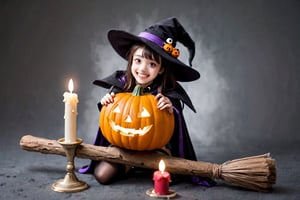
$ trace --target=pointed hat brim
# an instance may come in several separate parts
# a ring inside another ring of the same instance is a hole
[[[134,35],[125,31],[119,30],[110,30],[108,33],[108,39],[115,51],[122,57],[127,60],[129,52],[132,46],[135,44],[141,43],[146,45],[155,52],[162,56],[162,58],[168,63],[166,63],[168,68],[169,67],[173,72],[175,76],[178,81],[187,82],[196,80],[200,78],[200,73],[191,67],[185,64],[178,59],[172,56],[166,52],[160,47],[155,43],[145,38]]]

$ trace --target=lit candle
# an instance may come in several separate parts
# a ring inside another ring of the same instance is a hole
[[[64,115],[65,123],[65,142],[69,143],[76,142],[76,125],[77,113],[77,109],[78,97],[76,93],[73,93],[74,86],[71,78],[68,85],[68,88],[70,92],[66,92],[63,94],[64,98],[63,102],[65,102],[65,111]]]
[[[155,171],[153,175],[154,185],[154,191],[155,193],[160,195],[164,195],[168,194],[169,190],[169,182],[171,182],[171,180],[169,172],[165,171],[165,164],[163,160],[160,160],[159,165],[159,171]]]

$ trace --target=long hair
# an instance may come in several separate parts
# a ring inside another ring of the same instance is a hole
[[[176,85],[176,80],[174,75],[167,64],[164,60],[160,55],[153,51],[145,45],[143,44],[135,44],[137,45],[133,45],[129,52],[128,57],[128,61],[127,68],[125,74],[126,81],[125,84],[124,88],[124,92],[131,92],[135,86],[136,84],[135,79],[132,74],[131,72],[131,68],[133,60],[133,56],[136,51],[138,48],[142,48],[144,53],[141,55],[147,59],[150,59],[155,61],[160,64],[161,64],[161,68],[163,69],[163,73],[158,75],[154,80],[152,84],[153,85],[155,85],[162,90],[159,92],[166,92],[174,89]]]

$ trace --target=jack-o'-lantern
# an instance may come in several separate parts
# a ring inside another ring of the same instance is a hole
[[[166,52],[171,54],[173,50],[173,46],[171,44],[165,43],[163,47],[163,48]]]
[[[173,134],[174,126],[174,116],[165,109],[160,111],[157,107],[157,101],[153,95],[149,93],[145,94],[142,94],[143,87],[137,85],[132,93],[119,93],[115,95],[114,102],[102,107],[100,114],[99,123],[103,136],[112,144],[124,148],[134,150],[151,150],[163,147],[167,144]]]
[[[179,49],[175,48],[173,48],[171,55],[176,58],[179,57],[180,53]]]

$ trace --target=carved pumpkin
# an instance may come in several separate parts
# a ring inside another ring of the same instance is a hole
[[[176,58],[179,57],[180,53],[179,49],[175,48],[173,48],[171,55]]]
[[[157,102],[152,94],[141,94],[143,90],[141,86],[137,85],[132,93],[118,93],[114,98],[114,103],[102,107],[100,114],[99,124],[103,135],[111,144],[128,149],[135,150],[151,150],[163,147],[167,144],[173,134],[174,126],[174,116],[167,111],[166,109],[162,110],[157,109]]]
[[[163,48],[166,52],[171,54],[173,50],[173,48],[172,44],[165,43],[163,47]]]

